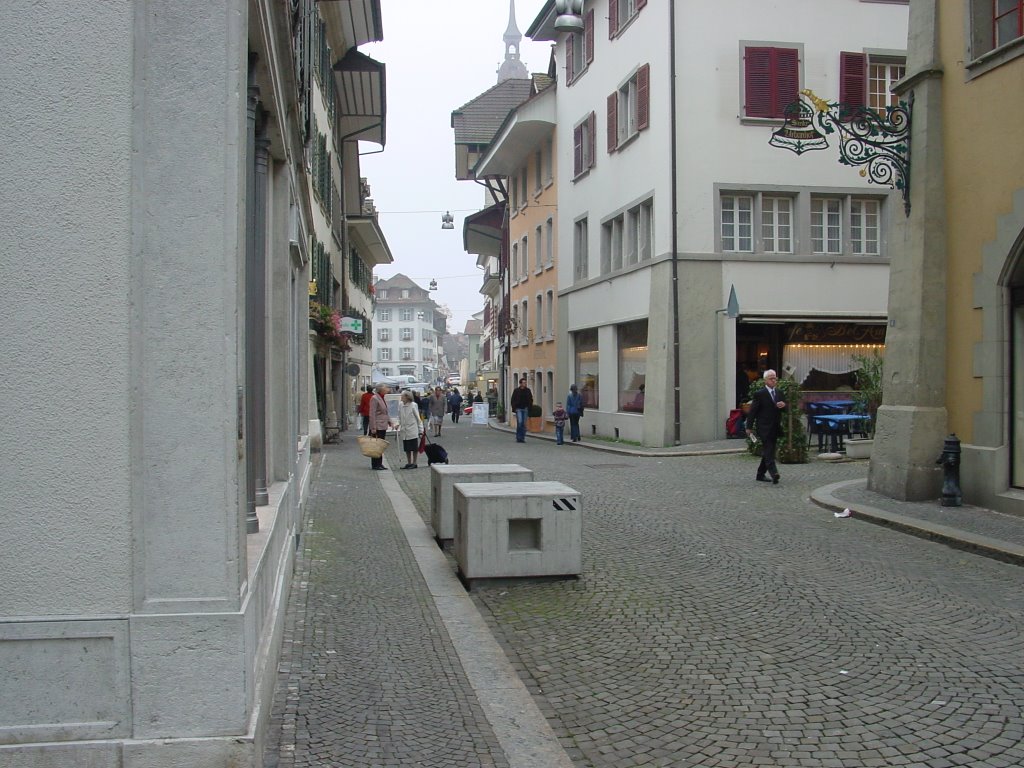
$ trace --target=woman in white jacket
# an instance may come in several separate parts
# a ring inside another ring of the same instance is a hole
[[[417,468],[416,460],[421,430],[421,422],[419,410],[410,391],[402,391],[399,409],[399,435],[403,442],[403,448],[407,456],[407,463],[402,469]]]

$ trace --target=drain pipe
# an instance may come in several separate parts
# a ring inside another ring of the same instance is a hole
[[[671,273],[673,337],[673,353],[674,445],[681,444],[681,406],[679,306],[678,249],[677,136],[676,61],[676,41],[675,0],[669,0],[670,88],[670,147],[671,245]]]

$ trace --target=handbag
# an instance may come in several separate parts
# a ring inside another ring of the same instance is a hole
[[[370,458],[381,458],[387,447],[388,443],[385,439],[368,436],[357,436],[357,442],[363,455]]]
[[[420,434],[420,440],[418,448],[418,453],[424,453],[426,448],[426,436],[425,432]]]

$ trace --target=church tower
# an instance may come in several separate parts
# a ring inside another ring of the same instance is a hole
[[[499,83],[509,79],[526,79],[530,77],[527,69],[520,59],[519,45],[523,37],[517,27],[515,17],[515,5],[514,0],[510,0],[510,10],[508,26],[503,36],[505,47],[505,59],[497,72]]]

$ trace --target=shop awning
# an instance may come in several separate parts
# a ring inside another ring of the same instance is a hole
[[[355,139],[369,141],[385,146],[386,95],[385,90],[385,65],[352,48],[332,66],[339,99],[337,106],[339,131],[343,140]]]
[[[317,0],[317,4],[326,29],[327,40],[332,49],[338,52],[370,42],[383,40],[381,5],[380,0]]]
[[[506,202],[501,202],[465,217],[463,228],[464,250],[468,253],[491,257],[500,257],[503,236],[503,226],[506,209]]]

